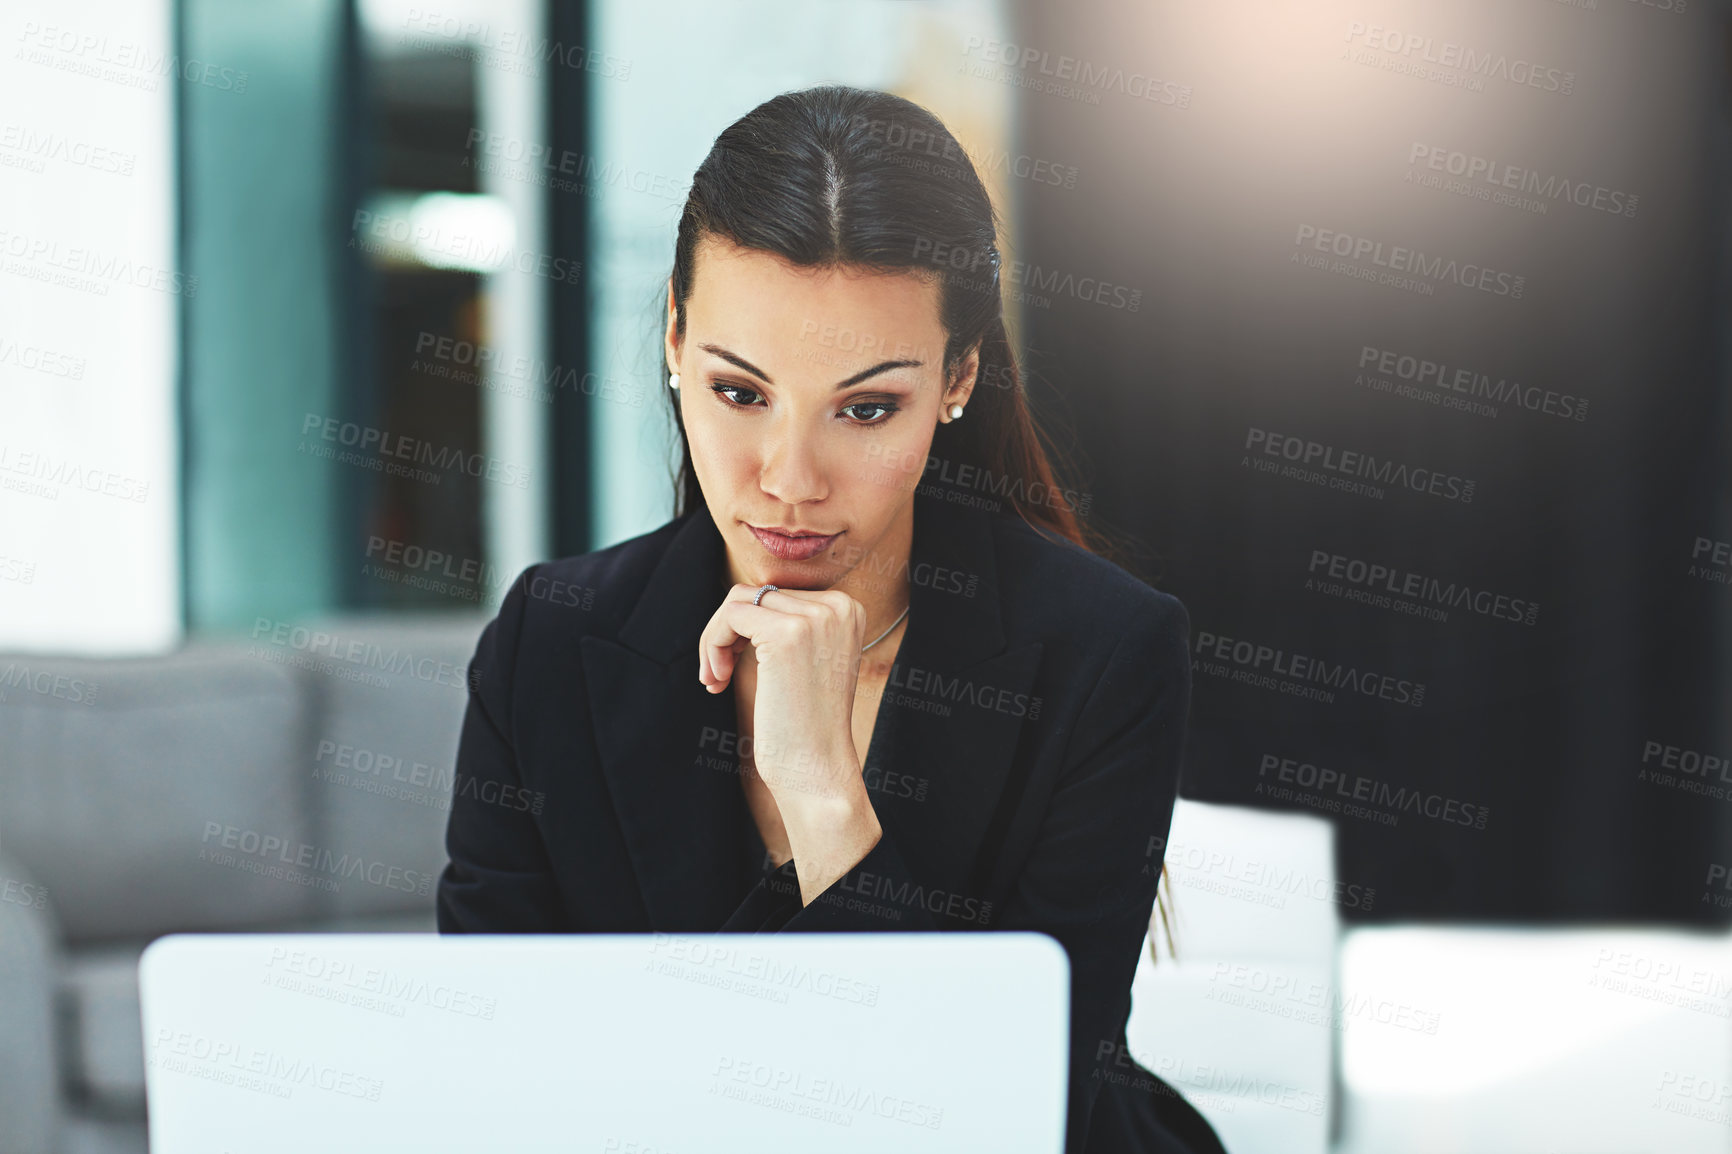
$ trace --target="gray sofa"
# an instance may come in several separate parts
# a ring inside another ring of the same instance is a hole
[[[435,617],[325,620],[297,628],[262,622],[248,637],[198,641],[167,657],[108,661],[0,653],[0,1148],[11,1154],[145,1154],[144,1052],[135,975],[139,954],[152,939],[171,932],[434,930],[433,888],[445,860],[443,842],[469,660],[486,617],[468,612]]]

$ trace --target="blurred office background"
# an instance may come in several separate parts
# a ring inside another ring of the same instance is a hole
[[[1197,665],[1184,794],[1165,852],[1178,900],[1179,956],[1144,957],[1134,992],[1132,1053],[1207,1113],[1231,1151],[1683,1151],[1732,1150],[1732,708],[1726,661],[1732,605],[1732,382],[1728,382],[1732,33],[1726,5],[1695,0],[1392,0],[1381,5],[1018,0],[765,2],[484,0],[20,0],[0,23],[0,736],[0,1149],[142,1151],[144,1058],[134,968],[146,942],[174,930],[429,930],[467,661],[482,624],[524,565],[625,540],[669,517],[674,438],[659,380],[659,321],[675,226],[690,174],[719,130],[774,93],[827,81],[890,89],[933,108],[968,147],[1005,217],[1007,307],[1036,405],[1074,459],[1091,516],[1120,540],[1120,561],[1189,606]],[[302,848],[361,869],[270,872]]]

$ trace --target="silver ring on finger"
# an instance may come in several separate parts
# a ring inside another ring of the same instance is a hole
[[[777,591],[778,587],[772,584],[765,584],[759,588],[752,604],[756,606],[760,605],[763,597],[767,592],[773,591]]]

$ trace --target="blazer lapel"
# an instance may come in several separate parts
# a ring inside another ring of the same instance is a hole
[[[978,894],[983,872],[1017,798],[1005,795],[1023,725],[1042,723],[1029,713],[1041,652],[1037,642],[1006,651],[992,526],[986,516],[917,494],[910,572],[911,609],[863,766],[878,819],[920,876],[955,892]],[[738,775],[735,694],[709,694],[697,680],[696,641],[726,587],[726,549],[707,510],[699,508],[684,518],[616,641],[588,636],[580,644],[596,747],[653,929],[700,932],[723,924],[740,899],[737,870],[747,812]],[[679,868],[682,862],[724,863],[721,869]]]
[[[881,824],[895,834],[906,862],[929,886],[984,898],[984,878],[1021,791],[1015,755],[1025,725],[1040,724],[1032,690],[1040,667],[1041,645],[1030,643],[1007,649],[993,526],[986,515],[922,495],[918,498],[910,571],[911,604],[909,622],[886,689],[872,743],[864,759],[868,785],[882,785],[872,796]]]
[[[721,925],[738,904],[738,868],[744,851],[739,832],[747,813],[738,773],[735,697],[732,687],[711,695],[697,678],[697,639],[725,590],[725,547],[707,511],[700,508],[684,518],[615,641],[597,637],[582,638],[582,658],[597,751],[652,929],[671,931],[706,931]],[[692,862],[719,863],[719,867],[699,870],[681,867]]]

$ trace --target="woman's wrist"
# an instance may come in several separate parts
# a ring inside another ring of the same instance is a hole
[[[802,906],[808,905],[862,860],[880,842],[883,830],[858,773],[852,778],[857,788],[848,794],[811,798],[783,810],[783,819],[800,884]]]

